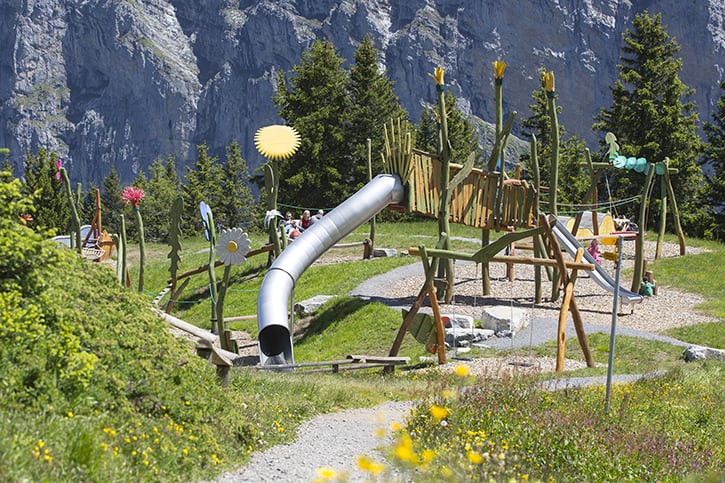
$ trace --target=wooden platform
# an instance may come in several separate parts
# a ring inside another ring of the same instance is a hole
[[[336,373],[353,370],[376,368],[380,367],[394,370],[396,365],[405,365],[410,363],[410,357],[404,357],[370,356],[362,355],[348,355],[346,359],[326,361],[266,366],[256,366],[256,369],[268,371],[288,371],[293,370],[298,372],[313,373],[327,372]]]

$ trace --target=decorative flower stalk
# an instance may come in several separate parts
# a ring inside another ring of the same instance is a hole
[[[222,231],[216,246],[216,251],[220,259],[224,265],[224,272],[216,306],[217,314],[216,314],[221,346],[224,350],[234,351],[235,348],[231,346],[229,337],[227,337],[227,328],[224,322],[224,303],[225,295],[229,285],[230,270],[232,265],[239,265],[246,260],[246,255],[252,246],[247,234],[239,228],[234,229]]]
[[[62,165],[62,161],[56,160],[55,164],[57,169],[56,175],[56,179],[60,179],[64,185],[67,199],[69,206],[75,230],[75,247],[79,254],[82,252],[81,222],[76,201],[72,192],[71,191],[69,178],[66,170]]]
[[[549,71],[542,74],[547,98],[550,118],[550,124],[552,143],[552,155],[550,171],[549,204],[549,212],[553,215],[557,215],[558,163],[559,163],[560,151],[559,126],[555,101],[556,97],[555,88],[555,79],[553,71]]]
[[[203,201],[199,205],[205,237],[209,242],[209,261],[207,266],[209,278],[209,283],[211,299],[212,303],[211,308],[211,328],[214,333],[219,333],[217,325],[217,287],[215,270],[216,250],[216,234],[214,226],[213,215],[211,208]]]
[[[144,276],[145,254],[145,241],[143,221],[140,212],[139,204],[146,194],[142,189],[130,186],[124,189],[120,197],[126,202],[131,203],[136,220],[138,229],[139,247],[140,259],[139,274],[138,291],[142,292],[144,288]]]
[[[450,215],[450,204],[452,192],[450,184],[450,159],[451,153],[448,132],[445,98],[445,87],[444,80],[445,70],[441,67],[436,67],[432,76],[436,83],[438,113],[440,125],[439,139],[441,144],[439,149],[440,163],[440,185],[439,189],[441,194],[438,209],[438,225],[440,237],[445,237],[442,248],[446,251],[450,249],[450,239],[446,234],[450,233],[449,219]],[[447,303],[452,301],[454,273],[453,263],[452,259],[442,259],[438,266],[438,277],[447,279],[446,287],[439,290],[437,296]]]
[[[495,88],[496,116],[495,119],[495,135],[497,139],[502,135],[503,125],[502,91],[502,87],[504,74],[507,65],[504,61],[498,60],[493,63],[494,70]],[[505,146],[501,146],[499,157],[500,161],[500,172],[504,171],[505,162],[504,158],[505,154]]]
[[[279,187],[279,173],[278,160],[288,158],[294,155],[300,145],[300,137],[298,132],[292,127],[281,125],[271,125],[259,129],[255,134],[255,145],[260,153],[269,160],[264,166],[265,180],[265,188],[267,192],[267,213],[277,211],[277,203]],[[278,257],[283,247],[280,241],[280,236],[275,223],[269,223],[267,227],[269,235],[269,242],[274,245],[274,256]]]

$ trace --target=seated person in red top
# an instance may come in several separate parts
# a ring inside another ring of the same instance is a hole
[[[302,217],[301,217],[299,226],[303,232],[305,230],[311,225],[311,220],[310,211],[306,209],[303,213]]]
[[[297,220],[292,220],[290,224],[286,225],[285,230],[289,239],[293,240],[298,237],[301,233],[300,229],[299,228]]]

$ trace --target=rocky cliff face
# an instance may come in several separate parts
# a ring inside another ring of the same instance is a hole
[[[534,0],[527,2],[456,0],[296,0],[93,0],[0,0],[0,147],[10,147],[13,161],[19,166],[25,153],[43,146],[61,153],[76,181],[99,183],[113,164],[126,182],[155,158],[173,155],[180,166],[194,159],[196,144],[206,142],[212,152],[223,156],[224,147],[236,138],[252,168],[263,162],[253,147],[253,134],[259,127],[279,121],[272,100],[276,71],[290,69],[316,38],[329,38],[348,60],[366,32],[372,35],[402,103],[416,121],[424,104],[435,100],[433,84],[427,75],[438,65],[446,67],[446,82],[460,101],[459,107],[489,122],[494,117],[492,62],[500,57],[508,63],[504,84],[505,112],[518,111],[520,117],[530,115],[531,92],[538,87],[538,68],[555,70],[562,114],[560,119],[570,133],[595,141],[591,128],[593,114],[612,101],[608,90],[616,78],[622,35],[636,13],[649,9],[650,13],[662,12],[668,31],[681,44],[682,80],[695,90],[701,119],[707,120],[720,93],[718,82],[725,77],[725,7],[721,0],[696,1]]]

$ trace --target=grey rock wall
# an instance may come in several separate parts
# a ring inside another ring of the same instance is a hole
[[[389,76],[395,81],[397,94],[416,122],[424,105],[435,100],[433,83],[428,76],[438,64],[446,67],[446,81],[464,111],[485,121],[494,120],[492,61],[502,57],[508,64],[504,84],[505,112],[518,111],[519,119],[530,114],[531,92],[538,87],[538,70],[542,67],[555,71],[562,115],[560,119],[570,134],[578,134],[596,148],[596,134],[591,132],[592,116],[612,101],[608,90],[616,78],[622,35],[636,13],[649,9],[650,13],[662,12],[669,33],[681,44],[682,80],[695,89],[701,120],[708,120],[720,93],[718,82],[725,77],[725,7],[722,0],[675,1],[553,0],[502,2],[491,0],[341,0],[259,1],[239,0],[0,0],[0,147],[10,147],[13,161],[18,165],[27,151],[36,151],[41,146],[61,153],[75,181],[99,183],[113,164],[127,182],[157,157],[175,156],[179,166],[193,162],[196,144],[207,142],[212,153],[223,156],[225,146],[237,139],[252,170],[263,161],[253,147],[253,134],[259,127],[280,121],[271,99],[277,72],[290,70],[316,38],[329,38],[348,61],[365,33],[373,36]]]

